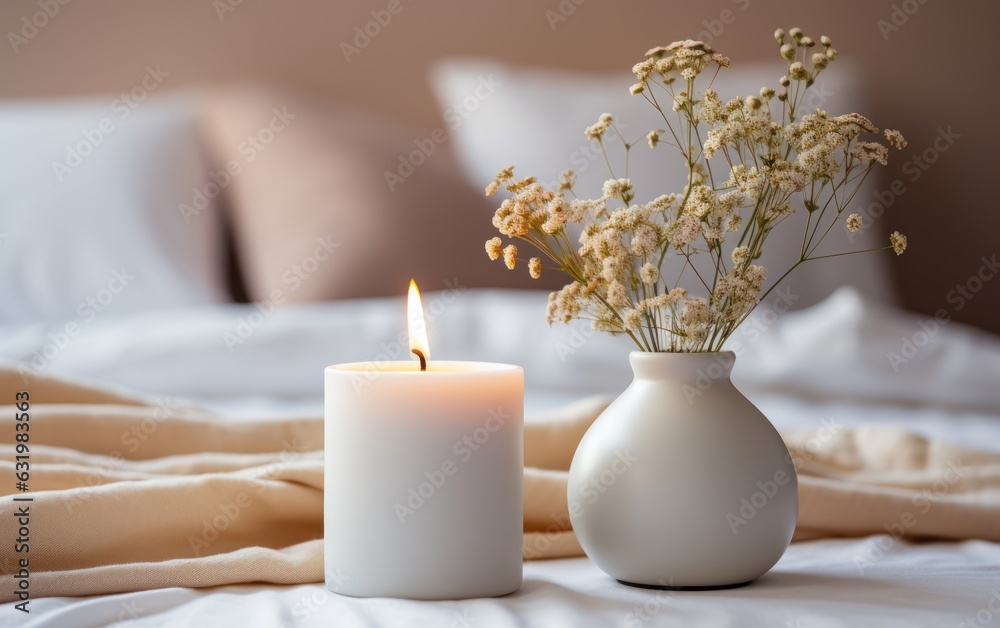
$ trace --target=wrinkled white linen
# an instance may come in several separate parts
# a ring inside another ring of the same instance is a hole
[[[1000,556],[1000,545],[974,541],[957,544],[912,545],[883,536],[857,540],[830,540],[793,544],[777,566],[754,584],[737,590],[697,592],[661,592],[622,586],[609,578],[586,558],[526,562],[524,584],[518,592],[502,598],[447,602],[347,598],[328,592],[319,584],[284,587],[247,585],[205,590],[168,589],[82,599],[64,598],[37,600],[26,627],[99,626],[120,624],[124,627],[183,626],[351,627],[360,626],[437,626],[455,628],[492,628],[496,626],[528,626],[542,628],[582,628],[590,626],[705,626],[722,627],[773,626],[783,628],[887,628],[909,626],[963,626],[976,626],[976,615],[986,627],[1000,621],[1000,583],[996,577]],[[854,557],[880,551],[880,558],[861,574],[854,566]],[[9,608],[0,608],[0,616],[9,617]]]
[[[0,608],[0,625],[61,626],[239,625],[250,626],[392,625],[477,626],[697,625],[856,626],[968,625],[1000,623],[1000,545],[977,541],[912,545],[886,535],[857,540],[831,540],[794,544],[772,572],[746,589],[668,594],[619,586],[586,559],[543,561],[525,564],[525,584],[516,594],[498,599],[440,603],[350,599],[326,593],[321,586],[245,586],[203,590],[169,589],[82,599],[33,599],[31,616],[22,617],[8,605]],[[776,316],[766,307],[738,335],[737,384],[779,427],[838,426],[869,422],[900,423],[926,434],[1000,452],[1000,340],[952,322],[932,331],[926,319],[865,305],[853,292],[843,290],[813,309]],[[223,411],[249,417],[321,408],[322,368],[329,363],[376,358],[380,352],[406,354],[397,340],[405,322],[402,298],[276,308],[240,345],[225,342],[254,311],[254,306],[227,306],[98,318],[45,366],[44,371],[112,382],[154,394],[191,398]],[[525,367],[530,411],[550,407],[593,393],[617,393],[630,381],[626,340],[593,335],[574,327],[547,327],[543,320],[544,294],[472,291],[425,295],[425,307],[436,314],[428,326],[434,357],[515,362]],[[1,328],[0,356],[25,360],[48,342],[48,329]],[[907,359],[893,368],[888,353]],[[917,351],[902,352],[907,338]]]

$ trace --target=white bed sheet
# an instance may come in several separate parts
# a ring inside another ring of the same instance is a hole
[[[326,593],[320,584],[289,587],[253,585],[202,590],[170,589],[79,599],[36,599],[27,618],[8,606],[0,608],[0,625],[57,626],[219,626],[323,626],[328,625],[527,626],[764,625],[798,628],[833,626],[949,626],[1000,625],[1000,545],[979,541],[911,545],[886,535],[859,539],[795,543],[771,573],[748,587],[732,591],[666,593],[619,586],[585,558],[525,563],[525,586],[505,598],[440,603],[350,599]],[[893,368],[887,355],[928,325],[925,319],[865,305],[855,294],[844,290],[811,310],[772,317],[764,307],[761,318],[736,337],[741,343],[734,380],[778,427],[839,426],[870,422],[900,423],[932,436],[1000,452],[1000,340],[953,323],[941,325],[908,361]],[[253,306],[221,306],[117,317],[110,313],[91,322],[40,371],[95,379],[159,395],[195,400],[239,419],[321,411],[322,367],[333,362],[371,359],[382,351],[391,352],[403,326],[404,306],[400,298],[277,308],[243,343],[227,347],[226,336],[253,313]],[[542,319],[545,295],[470,290],[425,296],[425,307],[438,313],[429,326],[434,357],[516,362],[526,367],[528,411],[546,409],[589,394],[615,394],[629,383],[628,343],[561,326],[549,330]],[[50,341],[51,328],[0,328],[0,356],[27,361]]]
[[[504,626],[534,626],[545,628],[600,626],[709,626],[805,628],[862,627],[996,625],[1000,620],[1000,584],[996,577],[1000,546],[983,542],[913,545],[884,536],[857,540],[830,540],[793,544],[774,570],[746,588],[724,591],[688,592],[653,591],[617,585],[586,558],[525,563],[524,585],[516,593],[500,598],[447,602],[347,598],[327,591],[320,585],[280,586],[229,586],[209,590],[169,589],[74,600],[69,598],[38,600],[28,626],[101,626],[120,622],[122,626],[266,626],[278,627],[435,626],[458,628]],[[882,557],[860,575],[853,560],[875,553]]]

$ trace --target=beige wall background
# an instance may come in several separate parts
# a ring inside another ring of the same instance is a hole
[[[903,231],[910,237],[910,251],[893,263],[906,307],[927,314],[944,307],[955,319],[1000,332],[1000,280],[976,282],[984,258],[1000,257],[1000,214],[993,199],[998,131],[996,71],[1000,3],[990,0],[706,0],[701,2],[581,0],[507,0],[502,2],[425,0],[364,0],[333,2],[321,0],[69,0],[5,0],[0,6],[0,23],[6,40],[0,53],[0,98],[33,97],[116,92],[133,88],[154,65],[169,73],[164,87],[224,81],[259,81],[293,88],[331,102],[347,102],[383,112],[428,129],[442,124],[426,80],[426,69],[438,57],[453,55],[490,56],[521,64],[625,73],[649,46],[699,35],[736,60],[770,58],[775,53],[771,37],[774,27],[801,26],[809,35],[829,34],[843,56],[864,65],[875,117],[903,130],[911,144],[886,170],[879,187],[895,198],[878,225]],[[341,46],[391,3],[398,12],[348,62]],[[24,23],[46,7],[54,16],[34,19],[43,26],[33,29]],[[958,136],[951,144],[935,142],[943,128]],[[956,288],[967,285],[962,309]],[[877,200],[859,198],[859,209]]]

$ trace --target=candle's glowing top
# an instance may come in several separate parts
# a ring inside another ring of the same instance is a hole
[[[420,360],[422,370],[430,359],[430,355],[426,329],[425,319],[419,291],[415,282],[412,278],[409,285],[408,300],[408,323],[409,345],[411,353]]]

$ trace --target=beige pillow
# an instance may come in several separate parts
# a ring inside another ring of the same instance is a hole
[[[545,284],[530,279],[524,266],[512,272],[486,258],[483,242],[495,234],[491,225],[492,202],[464,181],[450,154],[449,140],[442,129],[437,134],[417,131],[369,113],[321,105],[293,93],[263,88],[244,87],[207,92],[204,99],[203,120],[215,171],[209,177],[217,184],[228,208],[238,258],[248,296],[256,301],[279,297],[293,301],[403,295],[412,276],[425,291],[448,288],[449,282],[462,286],[542,288],[561,283],[553,272]],[[406,178],[399,177],[401,159],[416,165]],[[433,153],[421,161],[420,144],[428,152],[433,143]],[[210,185],[205,196],[218,192]]]

